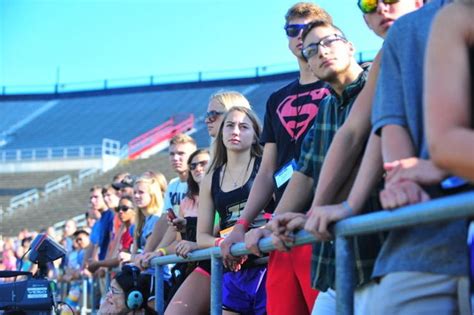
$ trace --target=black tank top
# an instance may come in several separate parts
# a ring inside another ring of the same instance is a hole
[[[220,229],[223,230],[234,225],[240,216],[241,212],[244,208],[247,200],[256,175],[258,171],[261,162],[261,158],[256,158],[253,167],[252,172],[247,182],[239,188],[227,192],[221,191],[221,178],[220,176],[222,167],[215,169],[212,178],[212,182],[211,191],[214,205],[220,217]],[[253,222],[261,222],[258,218]]]

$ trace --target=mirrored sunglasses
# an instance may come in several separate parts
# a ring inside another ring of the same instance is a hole
[[[363,13],[365,14],[369,14],[374,13],[377,9],[377,5],[378,7],[379,0],[358,0],[358,6]],[[384,0],[380,1],[387,5],[393,4],[398,2],[401,0]]]
[[[286,35],[289,37],[297,37],[300,33],[300,32],[306,28],[307,24],[287,24],[289,25],[285,25],[284,30],[285,28]]]

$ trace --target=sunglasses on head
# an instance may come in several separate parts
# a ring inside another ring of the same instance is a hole
[[[133,207],[129,207],[125,205],[121,205],[117,207],[117,212],[123,211],[124,212],[128,211],[129,209],[133,210],[134,209]]]
[[[302,53],[303,57],[307,60],[309,60],[309,59],[317,54],[319,50],[319,46],[321,46],[327,48],[331,48],[333,44],[337,42],[338,41],[342,41],[346,42],[347,40],[342,36],[337,34],[333,34],[325,37],[318,42],[314,43],[310,43],[310,44],[303,48]]]
[[[289,25],[285,25],[284,30],[285,28],[286,35],[289,37],[297,37],[300,33],[300,32],[306,28],[307,24],[287,24]]]
[[[210,122],[213,122],[217,120],[218,116],[219,116],[225,113],[224,112],[214,111],[216,110],[213,110],[206,112],[205,117],[206,115],[206,119]]]
[[[363,13],[366,14],[374,13],[377,9],[378,4],[380,0],[358,0],[358,6]],[[382,0],[383,3],[387,5],[393,4],[398,2],[401,0]]]
[[[199,166],[204,167],[208,164],[208,160],[204,160],[202,161],[191,163],[190,163],[189,167],[192,171],[196,169]]]

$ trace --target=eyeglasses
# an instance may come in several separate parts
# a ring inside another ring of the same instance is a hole
[[[374,13],[377,9],[377,5],[378,7],[379,0],[358,0],[358,6],[363,13],[365,14],[369,14]],[[383,3],[387,5],[393,4],[398,2],[401,0],[382,0]]]
[[[347,40],[342,36],[337,34],[333,34],[325,37],[318,42],[316,43],[311,43],[302,50],[302,54],[306,60],[310,60],[309,59],[317,54],[319,46],[321,46],[327,48],[331,48],[335,42],[339,41],[343,41],[346,42]]]
[[[120,290],[116,288],[111,285],[112,286],[109,286],[108,292],[109,292],[114,295],[118,295],[123,294],[123,291]]]
[[[284,26],[284,28],[288,37],[297,37],[303,29],[304,30],[307,26],[307,24],[289,24]]]
[[[84,240],[81,238],[76,238],[76,242],[81,242]]]
[[[204,160],[202,161],[191,163],[190,163],[189,167],[192,171],[196,169],[199,166],[204,167],[208,164],[208,160]]]
[[[134,208],[133,207],[129,207],[125,205],[121,205],[119,206],[118,206],[116,211],[118,212],[122,211],[125,212],[129,210],[130,209],[134,210]]]
[[[224,112],[214,111],[216,110],[213,110],[206,112],[206,118],[209,122],[213,122],[217,120],[218,116],[219,116],[225,113]]]

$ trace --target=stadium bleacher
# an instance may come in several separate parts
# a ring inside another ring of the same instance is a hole
[[[245,95],[262,121],[267,99],[271,93],[289,82],[295,75],[287,74],[282,76],[220,81],[169,87],[161,86],[156,89],[133,88],[122,91],[106,90],[93,93],[73,93],[73,95],[39,95],[33,100],[28,96],[10,96],[5,100],[0,100],[0,114],[11,115],[0,124],[0,132],[15,128],[6,145],[0,149],[4,150],[101,144],[103,137],[120,141],[122,145],[169,119],[171,116],[182,113],[192,114],[196,117],[194,137],[197,141],[199,147],[208,147],[209,139],[204,121],[204,116],[209,96],[219,90],[237,90]],[[4,218],[0,223],[0,235],[15,235],[22,227],[37,230],[83,213],[87,210],[89,185],[109,183],[113,175],[121,171],[128,171],[137,175],[147,170],[162,171],[170,180],[174,175],[169,168],[166,155],[159,154],[147,160],[127,161],[123,162],[116,168],[80,186],[75,184],[72,190],[63,192],[25,208],[19,208]],[[40,172],[2,175],[0,182],[0,206],[5,210],[11,197],[32,188],[42,189],[47,182],[69,173],[73,178],[77,178],[77,172],[73,171],[63,172]]]

